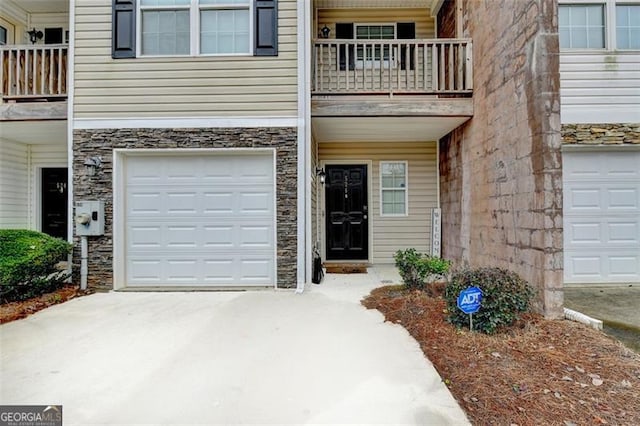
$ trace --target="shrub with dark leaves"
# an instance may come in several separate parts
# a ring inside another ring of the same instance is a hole
[[[481,289],[483,293],[481,306],[478,312],[473,315],[474,330],[478,330],[488,334],[494,333],[502,327],[508,326],[514,323],[521,313],[527,311],[534,293],[529,284],[516,273],[501,268],[480,268],[462,270],[453,274],[445,289],[445,299],[447,303],[449,321],[459,327],[469,327],[469,316],[461,311],[457,306],[457,298],[461,291],[471,286],[475,286]]]

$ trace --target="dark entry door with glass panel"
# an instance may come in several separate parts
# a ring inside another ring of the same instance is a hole
[[[67,215],[68,211],[67,198],[67,184],[68,179],[67,168],[43,168],[41,185],[42,191],[41,230],[45,233],[58,238],[67,239]]]
[[[368,260],[368,240],[367,165],[326,165],[325,197],[326,203],[325,209],[326,213],[326,254],[327,260]]]

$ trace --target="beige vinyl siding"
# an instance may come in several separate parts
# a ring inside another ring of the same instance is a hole
[[[30,215],[30,224],[33,229],[41,229],[41,223],[40,209],[41,203],[41,172],[42,168],[63,168],[68,167],[67,156],[68,158],[66,144],[63,140],[60,144],[52,144],[30,145],[30,166],[29,187],[30,195],[29,199],[30,203],[29,211]]]
[[[64,41],[64,32],[69,29],[69,17],[68,13],[34,13],[30,15],[30,27],[34,27],[40,29],[44,32],[44,28],[63,28],[63,43]],[[44,38],[36,43],[39,44],[44,44]]]
[[[560,55],[561,101],[561,115],[562,123],[609,123],[640,122],[640,54],[636,52],[612,52],[562,51]]]
[[[229,56],[144,57],[115,60],[111,58],[111,2],[107,0],[76,0],[76,22],[74,118],[187,117],[244,116],[297,117],[297,69],[296,0],[279,0],[279,55],[275,57]]]
[[[0,139],[0,228],[27,228],[29,224],[28,217],[28,146],[24,144],[12,142]]]
[[[429,252],[431,236],[431,209],[437,207],[437,191],[436,142],[395,142],[351,143],[331,142],[319,144],[319,160],[330,165],[333,160],[343,162],[347,160],[362,161],[372,161],[372,170],[368,171],[371,182],[369,225],[371,227],[370,256],[374,264],[393,264],[393,255],[397,250],[412,247],[423,252]],[[408,217],[382,217],[380,207],[380,161],[408,161]]]
[[[426,7],[424,8],[348,8],[326,9],[318,9],[317,14],[317,26],[315,34],[319,34],[321,28],[326,26],[331,29],[330,38],[335,38],[335,23],[383,23],[412,22],[416,22],[416,38],[421,39],[426,39],[435,38],[435,25],[434,20],[430,15],[430,9]]]

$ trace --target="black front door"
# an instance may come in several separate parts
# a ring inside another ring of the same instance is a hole
[[[67,198],[67,187],[68,179],[67,168],[42,168],[41,180],[42,193],[41,198],[42,202],[41,227],[42,232],[58,238],[67,239],[67,215],[68,211]]]
[[[325,195],[326,202],[327,260],[368,260],[368,227],[367,184],[367,165],[327,165],[326,170]]]

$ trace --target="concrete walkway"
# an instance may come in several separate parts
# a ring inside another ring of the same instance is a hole
[[[282,291],[207,293],[111,293],[95,294],[49,308],[26,319],[0,326],[0,404],[63,404],[64,424],[295,424],[392,424],[450,425],[468,424],[466,417],[416,343],[401,326],[385,323],[380,313],[363,308],[358,301],[385,278],[375,271],[369,274],[330,276],[303,295]]]

